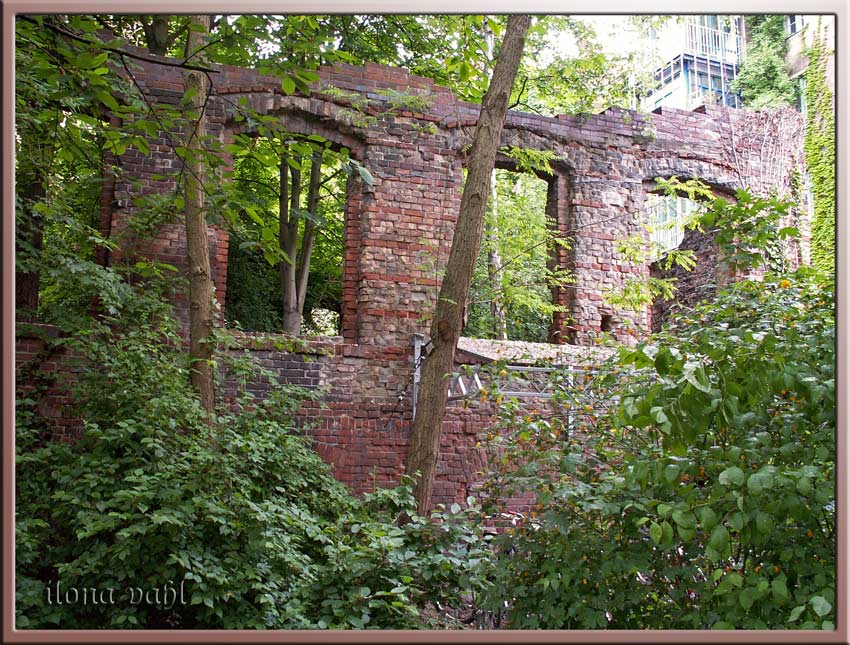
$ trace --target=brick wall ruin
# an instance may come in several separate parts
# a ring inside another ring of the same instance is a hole
[[[471,142],[480,106],[457,100],[449,90],[401,69],[371,65],[323,67],[310,97],[282,94],[279,80],[249,69],[221,66],[211,75],[214,89],[207,108],[209,134],[225,144],[245,128],[235,119],[241,101],[259,113],[277,117],[290,132],[319,135],[344,148],[376,178],[373,186],[356,177],[349,181],[345,226],[341,337],[311,341],[299,352],[284,353],[248,334],[243,340],[263,363],[279,372],[283,381],[326,388],[325,407],[305,410],[318,423],[311,432],[321,455],[334,466],[336,476],[360,490],[396,482],[403,469],[411,415],[410,396],[398,410],[398,397],[412,373],[412,335],[428,333],[426,314],[433,308],[439,282],[425,264],[445,265],[460,202],[465,156]],[[502,134],[503,145],[555,152],[552,174],[540,175],[548,184],[547,213],[561,234],[572,239],[571,248],[558,248],[553,261],[575,273],[575,285],[554,290],[553,299],[566,310],[555,314],[550,330],[550,341],[592,347],[606,316],[614,316],[613,336],[628,344],[656,324],[664,309],[629,312],[613,310],[603,296],[632,276],[649,276],[650,266],[631,264],[616,253],[617,239],[644,234],[646,196],[656,177],[699,178],[725,194],[747,185],[766,195],[773,187],[781,194],[790,192],[792,171],[802,163],[801,119],[791,110],[760,113],[709,106],[693,112],[664,109],[650,115],[614,108],[590,117],[547,117],[510,111]],[[163,132],[147,156],[132,148],[116,160],[125,174],[106,184],[113,194],[105,196],[104,234],[114,236],[124,228],[138,192],[174,191],[180,163]],[[486,461],[475,446],[477,436],[492,422],[492,410],[449,408],[434,493],[435,502],[462,501]],[[151,238],[139,239],[131,252],[173,264],[185,273],[185,241],[181,223],[165,225]],[[180,70],[151,64],[134,66],[137,82],[153,100],[177,105],[183,92]],[[210,226],[210,244],[217,298],[225,302],[228,236],[222,229]],[[419,114],[406,109],[384,113],[394,91],[425,98],[429,107]],[[363,122],[353,117],[350,101],[330,87],[367,96],[375,118]],[[704,257],[690,279],[694,288],[717,277],[709,239]],[[806,244],[793,250],[793,263],[806,259]],[[496,165],[513,169],[512,159],[500,155]],[[177,303],[179,316],[186,318],[185,298]]]

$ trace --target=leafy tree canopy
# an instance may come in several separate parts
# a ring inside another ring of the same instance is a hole
[[[785,38],[784,15],[758,15],[746,17],[746,25],[750,36],[744,61],[736,78],[732,84],[734,90],[741,93],[746,106],[757,109],[769,107],[791,106],[794,101],[794,89],[786,68],[784,59],[787,52],[787,44]]]

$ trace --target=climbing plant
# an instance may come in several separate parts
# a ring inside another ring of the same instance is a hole
[[[809,64],[805,72],[806,85],[805,96],[807,111],[805,141],[806,162],[811,181],[814,205],[811,238],[812,262],[824,271],[834,271],[835,255],[835,217],[836,209],[835,178],[835,122],[833,94],[827,83],[826,72],[826,61],[830,52],[822,34],[820,20],[811,46],[807,51]]]

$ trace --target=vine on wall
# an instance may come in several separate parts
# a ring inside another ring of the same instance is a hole
[[[819,20],[812,46],[807,51],[809,64],[805,72],[805,99],[808,112],[805,139],[805,155],[811,182],[814,207],[811,240],[812,263],[820,269],[830,272],[834,271],[835,257],[835,213],[836,209],[835,180],[835,126],[833,106],[833,94],[826,82],[826,62],[829,54]]]

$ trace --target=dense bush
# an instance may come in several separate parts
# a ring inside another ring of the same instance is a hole
[[[491,607],[510,603],[509,626],[516,628],[659,628],[832,629],[835,621],[835,561],[834,456],[835,451],[834,306],[832,286],[818,274],[805,267],[792,274],[736,284],[713,301],[679,318],[670,328],[620,355],[585,385],[603,393],[617,389],[617,401],[606,410],[586,404],[588,394],[562,384],[556,405],[576,411],[574,431],[589,433],[591,446],[562,438],[564,427],[539,415],[519,416],[507,405],[502,422],[510,434],[500,470],[489,486],[494,497],[509,491],[534,491],[537,504],[530,516],[500,537]],[[624,383],[623,369],[634,370]]]
[[[110,304],[116,313],[98,320],[76,316],[76,333],[55,342],[72,345],[83,360],[73,389],[76,411],[86,423],[79,442],[46,441],[37,410],[37,394],[18,400],[16,537],[17,625],[24,628],[125,628],[129,627],[228,628],[421,627],[430,624],[422,609],[438,598],[450,599],[479,584],[477,563],[486,555],[476,525],[463,519],[475,509],[436,515],[436,520],[417,517],[409,486],[356,499],[332,477],[329,467],[312,451],[294,416],[309,391],[277,387],[260,402],[243,392],[233,409],[221,409],[210,424],[190,388],[186,366],[166,308],[151,288],[137,291],[125,283]],[[111,602],[56,604],[56,581],[63,590],[115,590]],[[132,587],[151,592],[150,603],[139,600]],[[397,521],[403,512],[412,519],[401,527]],[[178,600],[164,595],[170,588]]]

